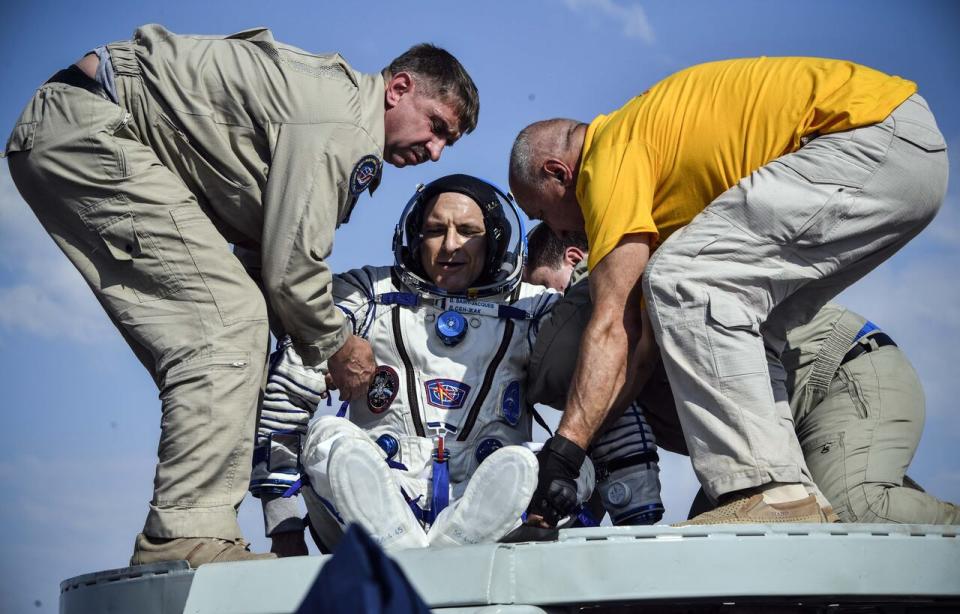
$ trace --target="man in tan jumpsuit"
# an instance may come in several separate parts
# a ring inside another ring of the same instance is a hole
[[[781,360],[787,373],[786,384],[797,436],[813,478],[842,521],[929,524],[960,524],[960,507],[923,492],[905,474],[919,443],[924,421],[924,396],[919,379],[905,354],[888,335],[861,316],[832,302],[820,310],[809,323],[790,329]],[[582,335],[592,312],[585,267],[577,266],[571,275],[561,258],[541,257],[531,239],[529,261],[541,265],[524,274],[526,281],[564,290],[568,277],[571,286],[541,325],[530,361],[528,393],[531,402],[562,406],[568,383],[573,375]],[[661,365],[642,389],[639,399],[659,445],[676,453],[688,454],[667,377]],[[694,508],[699,512],[712,506],[701,490]],[[562,273],[550,275],[551,268]]]
[[[451,54],[429,45],[417,45],[374,76],[355,71],[338,55],[315,55],[275,42],[266,28],[225,37],[177,36],[155,24],[139,28],[132,39],[97,49],[41,86],[21,116],[6,145],[11,173],[18,189],[57,244],[77,267],[125,339],[156,381],[163,406],[154,495],[143,532],[137,539],[132,564],[187,558],[192,564],[252,557],[243,543],[235,514],[249,483],[254,427],[269,340],[268,316],[295,341],[299,354],[313,365],[328,359],[331,377],[347,398],[367,388],[374,369],[370,347],[350,334],[349,324],[333,305],[327,264],[335,228],[346,221],[361,194],[378,186],[383,160],[400,167],[438,159],[444,147],[475,128],[479,104],[476,86]],[[256,280],[235,255],[230,244],[246,249]]]

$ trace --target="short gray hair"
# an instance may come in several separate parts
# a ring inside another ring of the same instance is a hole
[[[511,150],[509,169],[509,181],[512,189],[519,187],[534,189],[538,188],[543,179],[538,173],[543,159],[551,155],[561,156],[569,150],[572,144],[573,131],[583,123],[576,120],[564,118],[554,118],[533,123],[524,128],[517,136]]]

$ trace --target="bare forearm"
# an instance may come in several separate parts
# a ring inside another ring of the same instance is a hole
[[[580,355],[564,413],[557,432],[585,449],[606,419],[623,389],[627,379],[629,346],[628,337],[624,328],[611,323],[595,322],[593,319],[585,331]]]
[[[624,385],[619,395],[606,415],[604,422],[599,429],[598,434],[604,432],[609,425],[617,420],[631,403],[635,402],[642,392],[654,373],[659,362],[659,350],[653,337],[645,308],[642,312],[642,327],[640,339],[631,354],[631,358],[626,369]]]
[[[640,234],[627,237],[596,266],[590,277],[590,286],[594,307],[591,319],[583,335],[576,369],[558,434],[586,449],[614,407],[619,409],[635,397],[638,389],[635,385],[636,374],[645,370],[639,368],[638,359],[648,358],[640,341],[644,326],[642,322],[640,279],[649,256],[649,237]]]

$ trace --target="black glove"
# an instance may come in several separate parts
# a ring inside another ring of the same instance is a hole
[[[539,515],[551,526],[556,526],[560,519],[570,514],[577,505],[577,486],[575,481],[579,474],[586,452],[576,444],[560,435],[555,435],[547,440],[537,456],[539,465],[538,484],[527,513]]]
[[[545,528],[537,526],[523,524],[518,527],[499,540],[499,543],[516,543],[531,542],[554,541],[558,540],[559,530],[556,528]]]

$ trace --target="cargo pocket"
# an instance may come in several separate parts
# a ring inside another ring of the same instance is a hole
[[[869,406],[868,402],[856,377],[851,377],[849,373],[845,368],[841,367],[836,373],[836,379],[845,389],[850,398],[850,405],[853,409],[858,419],[865,420],[870,417]]]
[[[945,141],[942,135],[939,131],[913,121],[901,118],[894,117],[895,122],[894,129],[894,135],[926,151],[931,152],[943,151],[947,148]]]
[[[42,89],[36,92],[31,100],[25,107],[7,140],[3,152],[0,152],[0,157],[6,157],[15,152],[25,152],[32,149],[38,124],[41,120],[43,115],[44,93]]]
[[[142,303],[165,298],[181,289],[182,281],[164,259],[153,238],[144,228],[137,226],[134,214],[128,211],[109,217],[99,225],[94,224],[98,213],[125,209],[127,202],[123,195],[116,196],[100,201],[80,212],[81,218],[93,232],[97,234],[108,259],[97,263],[103,289],[118,284],[133,291],[138,301]]]
[[[818,485],[836,512],[844,522],[856,522],[857,518],[852,511],[847,480],[847,463],[844,433],[840,432],[802,442],[801,448],[814,482]]]
[[[710,334],[710,341],[719,377],[727,377],[761,373],[768,379],[767,365],[759,330],[759,321],[741,302],[718,292],[708,292],[708,318]]]
[[[0,157],[7,157],[10,153],[29,151],[33,146],[34,137],[36,130],[36,122],[28,122],[26,123],[20,123],[15,126],[8,139],[5,146],[4,151],[0,153]]]
[[[813,184],[821,184],[843,186],[856,189],[862,188],[875,169],[862,166],[852,161],[845,149],[854,145],[849,132],[843,132],[818,137],[797,151],[777,158],[775,162],[783,164]]]
[[[117,105],[100,100],[91,103],[97,114],[110,117],[103,119],[103,128],[92,137],[99,141],[98,154],[104,173],[109,177],[115,179],[125,179],[132,174],[124,144],[124,140],[135,139],[129,125],[131,118],[130,113]]]
[[[765,354],[757,318],[746,307],[736,299],[715,291],[708,294],[707,334],[710,350],[700,349],[693,350],[699,352],[711,352],[712,366],[716,373],[720,392],[735,406],[747,411],[753,411],[758,404],[774,404]]]
[[[189,255],[189,263],[184,266],[195,268],[215,305],[223,325],[228,326],[240,322],[267,320],[266,300],[261,292],[225,239],[216,229],[210,218],[197,207],[191,206],[174,209],[170,213],[182,241]]]
[[[191,185],[195,193],[205,194],[211,201],[227,199],[231,206],[237,206],[240,191],[248,187],[246,183],[231,176],[227,170],[214,166],[215,157],[203,151],[196,139],[207,137],[213,142],[222,138],[219,128],[210,118],[201,116],[192,116],[193,126],[201,135],[192,139],[178,127],[173,120],[162,114],[158,114],[154,121],[154,127],[163,137],[165,142],[175,145],[167,151],[171,159],[171,163],[184,181]],[[218,203],[217,210],[228,203]],[[242,216],[243,212],[237,212]]]

